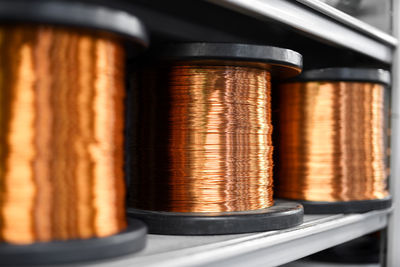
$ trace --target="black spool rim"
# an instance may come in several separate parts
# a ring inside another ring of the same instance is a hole
[[[338,81],[361,82],[367,82],[383,84],[383,85],[388,86],[391,84],[391,79],[390,72],[386,70],[381,69],[367,68],[324,68],[322,69],[317,69],[309,70],[302,72],[302,74],[293,79],[288,80],[287,82],[310,81]]]
[[[38,0],[34,1],[30,0],[0,0],[0,22],[33,23],[40,23],[61,26],[69,26],[102,31],[115,34],[135,43],[141,47],[148,47],[148,36],[145,27],[138,18],[124,11],[109,8],[103,6],[83,3],[64,1],[60,1]]]
[[[335,202],[319,201],[315,201],[295,200],[303,205],[305,214],[335,214],[340,213],[344,214],[357,213],[363,213],[375,210],[379,210],[386,209],[390,208],[392,204],[392,198],[393,197],[389,196],[381,199],[361,200],[355,201],[341,201]]]
[[[206,213],[165,212],[141,210],[132,208],[128,208],[128,216],[139,219],[145,222],[149,229],[149,233],[156,234],[181,235],[209,235],[234,234],[256,232],[285,229],[299,225],[303,222],[303,208],[300,204],[290,201],[285,201],[277,200],[273,206],[265,209],[250,211],[234,212]]]
[[[21,265],[25,266],[38,265],[46,265],[61,264],[79,262],[92,261],[120,256],[138,251],[145,247],[147,230],[146,226],[141,222],[137,220],[128,218],[128,228],[117,234],[107,237],[78,240],[60,241],[44,242],[25,245],[16,245],[5,243],[0,243],[0,266],[14,266]]]
[[[251,65],[266,68],[271,71],[273,77],[284,78],[292,77],[298,75],[302,69],[302,54],[289,49],[270,46],[248,44],[230,43],[200,43],[188,43],[168,44],[161,47],[156,47],[153,56],[159,60],[168,61],[202,61],[215,62],[217,64],[228,64],[233,62],[238,65],[242,65],[246,66]]]

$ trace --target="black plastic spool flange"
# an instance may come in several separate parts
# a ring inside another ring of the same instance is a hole
[[[155,234],[184,235],[213,235],[246,233],[285,229],[299,225],[303,222],[303,207],[298,203],[280,200],[276,200],[274,205],[268,208],[250,211],[226,212],[199,212],[195,213],[183,212],[173,212],[151,211],[128,208],[128,216],[139,219],[145,222],[149,228],[149,232]]]
[[[149,39],[145,27],[138,18],[130,14],[120,10],[111,9],[103,6],[64,0],[15,0],[11,1],[7,0],[0,0],[0,23],[11,24],[19,23],[32,24],[40,24],[56,26],[63,26],[74,27],[78,29],[87,29],[97,33],[111,34],[117,37],[123,38],[130,45],[139,51],[148,46]]]
[[[128,226],[126,230],[117,234],[106,237],[77,240],[43,242],[39,242],[27,245],[17,245],[6,243],[0,243],[0,266],[16,266],[49,265],[98,260],[120,256],[138,251],[144,248],[146,241],[147,228],[141,221],[128,218]]]
[[[136,17],[124,12],[99,6],[67,1],[25,0],[16,0],[12,1],[0,0],[0,23],[7,25],[18,23],[40,24],[56,26],[67,26],[90,30],[98,33],[111,34],[126,41],[134,46],[136,51],[142,49],[148,45],[147,33],[143,25]],[[85,261],[109,258],[135,252],[144,248],[146,240],[147,228],[142,222],[132,219],[128,219],[128,226],[126,230],[114,235],[102,238],[95,238],[79,240],[40,242],[27,245],[16,245],[0,242],[0,265],[49,265],[60,263],[70,263],[78,261]]]
[[[172,43],[159,47],[155,47],[150,53],[150,57],[155,60],[164,61],[191,61],[200,64],[225,65],[238,66],[252,66],[264,68],[270,71],[273,78],[283,79],[296,76],[301,72],[303,63],[302,59],[302,55],[292,50],[270,46],[255,45],[249,44],[225,43]]]
[[[313,201],[295,200],[303,205],[305,214],[335,214],[340,213],[344,214],[357,213],[364,213],[369,211],[386,209],[390,208],[392,204],[392,200],[391,196],[380,199],[363,200],[353,201],[340,201],[336,202],[318,201]]]
[[[382,69],[366,68],[350,68],[345,67],[341,68],[327,68],[311,70],[303,71],[302,74],[294,78],[286,80],[285,82],[292,82],[323,81],[334,81],[341,82],[339,81],[358,82],[366,82],[384,84],[382,85],[389,86],[391,83],[391,79],[390,72]]]
[[[331,81],[366,82],[382,84],[387,87],[391,85],[391,79],[390,72],[382,69],[364,68],[325,68],[323,69],[318,69],[305,71],[300,75],[295,78],[288,80],[284,82],[296,82]],[[295,200],[303,205],[305,214],[332,214],[341,213],[345,214],[356,213],[362,213],[370,211],[390,208],[392,204],[392,200],[391,196],[380,199],[363,200],[353,201],[340,201],[336,202],[322,201],[315,201]]]
[[[184,235],[203,235],[234,234],[284,229],[299,225],[303,220],[303,207],[297,203],[277,200],[272,207],[251,211],[229,212],[200,212],[196,213],[152,211],[128,208],[128,216],[142,220],[148,225],[150,233],[159,234]],[[298,53],[288,49],[267,46],[227,43],[182,43],[178,44],[171,44],[156,48],[150,54],[153,60],[169,62],[190,61],[199,64],[242,66],[251,66],[264,68],[270,71],[273,77],[283,78],[292,77],[300,73],[302,66],[302,56]]]

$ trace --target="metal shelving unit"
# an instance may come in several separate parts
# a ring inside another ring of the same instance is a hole
[[[120,267],[125,266],[189,266],[274,266],[287,263],[322,250],[386,227],[388,222],[388,216],[391,210],[383,210],[360,214],[344,215],[340,214],[334,215],[305,215],[305,223],[297,227],[281,231],[233,235],[207,236],[180,236],[150,235],[146,249],[140,253],[115,260],[90,263],[88,266]]]
[[[245,42],[292,47],[304,54],[306,67],[320,66],[315,63],[324,58],[328,65],[356,64],[393,69],[392,104],[393,108],[392,129],[392,158],[391,191],[394,198],[393,209],[370,212],[366,214],[305,216],[305,224],[288,230],[236,235],[210,236],[173,236],[149,235],[148,247],[140,253],[113,260],[89,263],[88,266],[212,266],[274,266],[290,262],[300,258],[389,226],[388,253],[387,262],[388,266],[397,266],[400,262],[398,250],[400,246],[400,216],[399,212],[400,200],[395,197],[400,195],[399,177],[400,170],[398,162],[400,147],[399,137],[400,100],[399,89],[399,65],[400,56],[396,50],[400,33],[399,2],[394,0],[394,36],[385,33],[327,5],[315,0],[215,0],[197,1],[175,0],[166,1],[120,0],[112,4],[122,6],[142,19],[148,27],[154,42],[179,41]],[[111,1],[96,0],[109,6]]]

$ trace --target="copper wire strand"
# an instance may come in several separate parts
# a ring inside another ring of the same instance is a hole
[[[388,195],[386,181],[388,174],[386,163],[387,157],[387,127],[386,122],[388,114],[384,87],[378,84],[355,82],[301,82],[282,84],[279,88],[278,152],[279,156],[278,184],[276,194],[280,197],[313,201],[343,201],[377,199],[383,198]]]
[[[0,27],[0,233],[0,242],[24,244],[40,241],[79,239],[107,236],[122,231],[126,226],[124,204],[125,191],[123,181],[123,140],[124,54],[123,48],[119,41],[63,28],[21,25]]]
[[[263,69],[247,67],[177,64],[157,72],[152,72],[144,77],[145,82],[137,89],[144,94],[139,100],[142,104],[138,113],[145,121],[145,125],[135,124],[132,129],[138,131],[131,147],[132,153],[138,153],[130,189],[130,206],[143,209],[176,212],[222,212],[255,210],[273,206],[272,193],[272,143],[271,139],[272,129],[270,113],[270,73]]]

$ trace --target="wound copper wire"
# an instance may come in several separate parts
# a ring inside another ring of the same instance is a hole
[[[156,68],[147,71],[141,77],[139,85],[128,102],[133,109],[133,117],[139,118],[131,122],[128,151],[133,155],[130,162],[131,169],[130,207],[148,210],[179,212],[222,212],[255,210],[273,206],[272,193],[272,148],[271,136],[272,132],[270,98],[270,73],[262,68],[229,65],[197,64],[188,62],[174,64],[164,68]]]
[[[388,174],[386,162],[387,128],[386,122],[388,111],[384,85],[364,82],[294,82],[280,85],[278,92],[279,96],[278,147],[279,160],[278,167],[278,183],[276,193],[280,197],[313,201],[344,201],[378,199],[388,196],[386,181]]]
[[[126,226],[124,201],[125,195],[123,176],[123,112],[124,82],[124,49],[118,40],[72,29],[44,26],[21,26],[0,26],[0,230],[0,242],[24,244],[40,241],[79,239],[107,236],[122,231]]]

